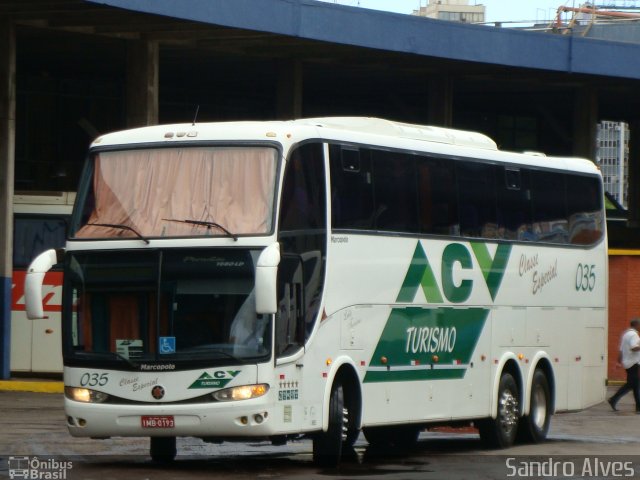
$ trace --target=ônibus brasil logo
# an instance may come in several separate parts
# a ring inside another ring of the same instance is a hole
[[[405,381],[432,379],[452,379],[464,377],[472,355],[489,313],[489,308],[468,308],[462,309],[451,307],[426,308],[409,306],[392,310],[376,347],[365,376],[364,382]],[[498,244],[493,257],[485,243],[471,242],[470,249],[459,243],[451,243],[443,249],[441,265],[441,288],[422,245],[418,242],[397,299],[397,303],[412,303],[421,287],[427,303],[443,303],[445,298],[452,303],[464,303],[470,296],[474,287],[473,280],[465,279],[456,284],[453,278],[454,265],[466,271],[473,268],[472,253],[480,267],[489,294],[494,302],[502,281],[511,252],[511,246],[507,244]]]

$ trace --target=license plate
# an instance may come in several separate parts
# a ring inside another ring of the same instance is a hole
[[[174,416],[141,416],[141,424],[142,428],[175,428]]]

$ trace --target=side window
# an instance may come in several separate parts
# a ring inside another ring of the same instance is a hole
[[[371,164],[371,156],[369,151],[362,151],[354,147],[344,147],[337,145],[331,145],[330,150],[331,184],[332,220],[332,227],[339,229],[351,229],[370,230],[374,228],[374,209],[373,180]]]
[[[558,243],[568,243],[568,226],[566,210],[565,179],[565,175],[554,172],[531,170],[531,182],[533,214],[533,222],[532,229],[536,240],[545,242]]]
[[[374,182],[374,225],[376,230],[396,232],[403,232],[414,233],[418,231],[418,212],[417,183],[414,156],[393,152],[371,150]]]
[[[470,237],[498,238],[496,211],[495,182],[494,166],[479,163],[467,162],[458,162],[456,170],[458,183],[460,229],[460,235]]]
[[[278,291],[279,311],[276,317],[276,355],[281,356],[291,354],[301,347],[309,336],[318,317],[323,288],[326,253],[327,232],[325,175],[323,145],[318,143],[302,145],[294,150],[287,162],[280,204],[279,229],[278,239],[281,246],[281,261],[278,273]]]
[[[16,214],[14,218],[13,261],[14,268],[26,268],[37,255],[48,249],[63,247],[66,239],[67,227],[67,221],[66,217],[58,216],[44,216],[22,215]]]
[[[498,221],[499,238],[510,240],[530,241],[535,240],[532,230],[532,220],[530,200],[531,196],[529,172],[518,168],[508,167],[504,168],[500,167],[496,169],[497,175],[497,182],[496,186],[498,205],[497,217]]]
[[[419,214],[419,232],[425,234],[448,235],[459,235],[459,230],[457,199],[457,188],[455,180],[454,166],[451,161],[422,157],[417,157],[418,196]]]
[[[567,205],[569,238],[569,242],[573,244],[583,245],[587,245],[595,243],[601,238],[604,230],[604,220],[602,210],[602,202],[603,197],[598,179],[594,177],[580,176],[571,176],[567,178]]]

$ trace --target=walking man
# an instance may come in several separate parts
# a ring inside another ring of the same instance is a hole
[[[621,338],[618,358],[618,362],[625,368],[627,377],[626,383],[607,401],[613,410],[617,410],[616,405],[620,398],[630,391],[632,391],[634,396],[636,413],[640,413],[640,381],[639,377],[640,349],[640,318],[633,318],[630,323],[630,328],[624,332]]]

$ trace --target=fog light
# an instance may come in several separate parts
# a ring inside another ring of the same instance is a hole
[[[254,420],[257,424],[261,424],[264,420],[263,416],[260,414],[255,414],[254,416]]]
[[[81,418],[79,419],[78,420],[78,425],[81,427],[85,427],[87,423],[87,421],[85,419]]]
[[[248,423],[248,417],[244,416],[240,418],[240,422],[244,425],[247,425]]]

